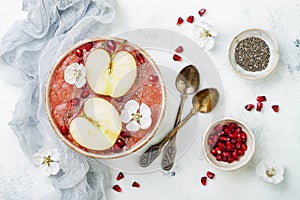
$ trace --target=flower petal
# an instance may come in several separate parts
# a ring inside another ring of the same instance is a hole
[[[34,165],[38,166],[42,164],[44,160],[44,158],[39,151],[38,153],[37,153],[33,155],[33,159],[32,160]]]
[[[199,44],[200,48],[205,48],[205,46],[207,42],[207,38],[200,38],[199,40]]]
[[[206,39],[206,42],[204,48],[208,50],[213,48],[214,44],[214,39],[211,37],[210,37]]]
[[[75,84],[76,88],[79,88],[83,87],[86,83],[86,78],[84,76],[80,76],[76,82]]]
[[[129,110],[123,109],[125,110],[122,110],[121,114],[120,118],[121,116],[121,120],[124,124],[125,123],[131,122],[130,121],[132,118],[131,114],[127,111]]]
[[[152,123],[152,121],[151,117],[145,118],[147,117],[143,117],[140,119],[141,129],[146,129],[150,127]]]
[[[151,117],[151,109],[146,104],[142,103],[140,107],[140,113],[142,116],[142,118],[147,118]]]
[[[56,148],[55,148],[51,150],[50,155],[51,160],[56,161],[58,161],[60,157],[60,154],[58,149]]]
[[[133,100],[129,100],[129,102],[128,100],[124,107],[130,114],[135,113],[136,113],[139,108],[139,103],[137,101]]]
[[[140,124],[135,121],[133,121],[129,122],[126,126],[126,129],[130,131],[136,132],[137,131],[140,129]]]
[[[58,163],[57,162],[53,162],[50,164],[49,171],[51,175],[55,175],[59,172],[60,168]]]
[[[49,165],[40,165],[39,167],[38,165],[38,170],[41,172],[43,176],[47,177],[51,175],[50,171],[50,167],[47,166]]]

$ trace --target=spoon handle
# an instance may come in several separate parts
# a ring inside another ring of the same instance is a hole
[[[176,146],[176,135],[174,135],[169,141],[168,145],[167,143],[166,145],[163,152],[161,164],[162,169],[168,171],[173,167],[175,158],[176,156],[177,149]],[[183,107],[187,98],[187,95],[183,94],[181,95],[181,99],[174,126],[175,128],[180,121],[183,109]]]
[[[149,147],[141,156],[139,161],[139,165],[142,167],[146,167],[148,166],[157,158],[161,151],[161,149],[168,140],[175,135],[176,135],[177,132],[190,118],[197,113],[197,110],[193,109],[192,109],[190,113],[173,129],[158,143]]]

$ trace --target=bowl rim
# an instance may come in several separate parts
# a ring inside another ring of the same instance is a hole
[[[221,118],[220,118],[211,123],[206,129],[202,137],[202,150],[205,158],[209,163],[210,164],[217,169],[224,171],[231,171],[236,170],[244,166],[250,161],[254,154],[256,145],[255,139],[254,135],[252,131],[248,126],[248,125],[244,123],[244,122],[233,117],[223,117]],[[251,137],[252,141],[253,141],[251,145],[253,150],[252,151],[248,153],[248,156],[246,160],[244,160],[244,162],[237,166],[228,168],[229,167],[222,167],[215,165],[208,156],[206,152],[207,152],[206,145],[207,147],[205,140],[206,142],[206,136],[210,131],[211,128],[218,123],[222,122],[223,121],[228,121],[226,120],[234,121],[237,123],[238,123],[245,127],[247,130],[246,134]]]
[[[157,133],[163,121],[165,115],[166,107],[166,89],[165,82],[163,78],[162,74],[158,66],[151,56],[143,49],[139,46],[125,39],[119,37],[111,36],[96,36],[81,40],[70,47],[64,51],[64,52],[61,56],[57,58],[48,74],[48,77],[45,84],[44,93],[44,100],[46,109],[47,117],[54,131],[59,138],[69,147],[73,150],[79,153],[92,158],[107,160],[108,159],[112,159],[124,157],[133,153],[139,150],[151,140]],[[98,40],[124,40],[132,46],[137,50],[147,56],[148,59],[152,62],[153,66],[156,71],[159,78],[160,83],[162,92],[161,114],[159,115],[158,120],[156,124],[151,133],[147,135],[145,139],[143,140],[137,145],[135,147],[121,153],[114,153],[110,155],[90,153],[76,146],[63,136],[54,121],[51,114],[50,107],[49,99],[50,85],[52,78],[54,72],[58,64],[70,53],[75,49],[80,46],[90,42],[96,41]]]
[[[263,29],[257,28],[250,28],[242,31],[235,35],[229,44],[228,48],[227,49],[227,60],[231,68],[235,73],[241,77],[251,80],[261,79],[264,78],[270,74],[274,71],[278,64],[280,54],[279,51],[279,47],[277,41],[273,35],[268,31]],[[247,32],[254,32],[252,31],[257,31],[265,34],[272,40],[276,53],[274,59],[275,64],[274,65],[269,71],[260,75],[254,76],[249,76],[239,73],[233,65],[230,58],[230,52],[231,48],[237,37]]]

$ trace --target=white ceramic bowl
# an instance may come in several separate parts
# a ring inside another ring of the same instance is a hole
[[[203,151],[204,154],[207,161],[214,167],[221,170],[225,171],[229,171],[238,169],[247,164],[253,155],[255,150],[255,139],[253,134],[246,124],[238,120],[231,118],[224,118],[216,121],[209,126],[203,135],[202,143]],[[213,156],[210,151],[211,149],[208,143],[208,139],[210,135],[213,131],[214,127],[219,124],[226,124],[231,122],[234,122],[239,126],[241,127],[243,131],[247,134],[247,139],[246,143],[248,148],[246,150],[244,155],[240,157],[238,161],[235,161],[231,163],[216,160],[216,157]]]
[[[234,37],[230,44],[228,51],[228,60],[231,67],[235,73],[242,77],[249,79],[256,79],[263,78],[270,74],[275,68],[277,65],[279,57],[279,51],[277,42],[273,36],[268,32],[264,30],[258,29],[249,29],[240,33]],[[250,37],[257,37],[265,41],[269,47],[270,49],[270,59],[267,68],[261,71],[255,72],[247,71],[237,64],[234,53],[238,43],[242,40]]]

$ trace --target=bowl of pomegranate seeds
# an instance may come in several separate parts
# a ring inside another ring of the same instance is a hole
[[[203,135],[203,150],[206,160],[212,165],[216,168],[224,171],[228,171],[237,169],[247,164],[253,155],[255,150],[255,139],[253,134],[246,124],[235,119],[231,118],[224,118],[217,121],[210,125],[206,131]]]
[[[161,74],[157,66],[147,53],[142,49],[126,40],[112,37],[98,37],[87,39],[76,44],[64,53],[51,70],[47,83],[45,93],[45,99],[48,117],[51,124],[60,139],[73,149],[87,156],[102,159],[109,159],[122,157],[130,154],[136,151],[148,142],[156,133],[163,118],[165,110],[166,97],[165,86],[163,82]]]

